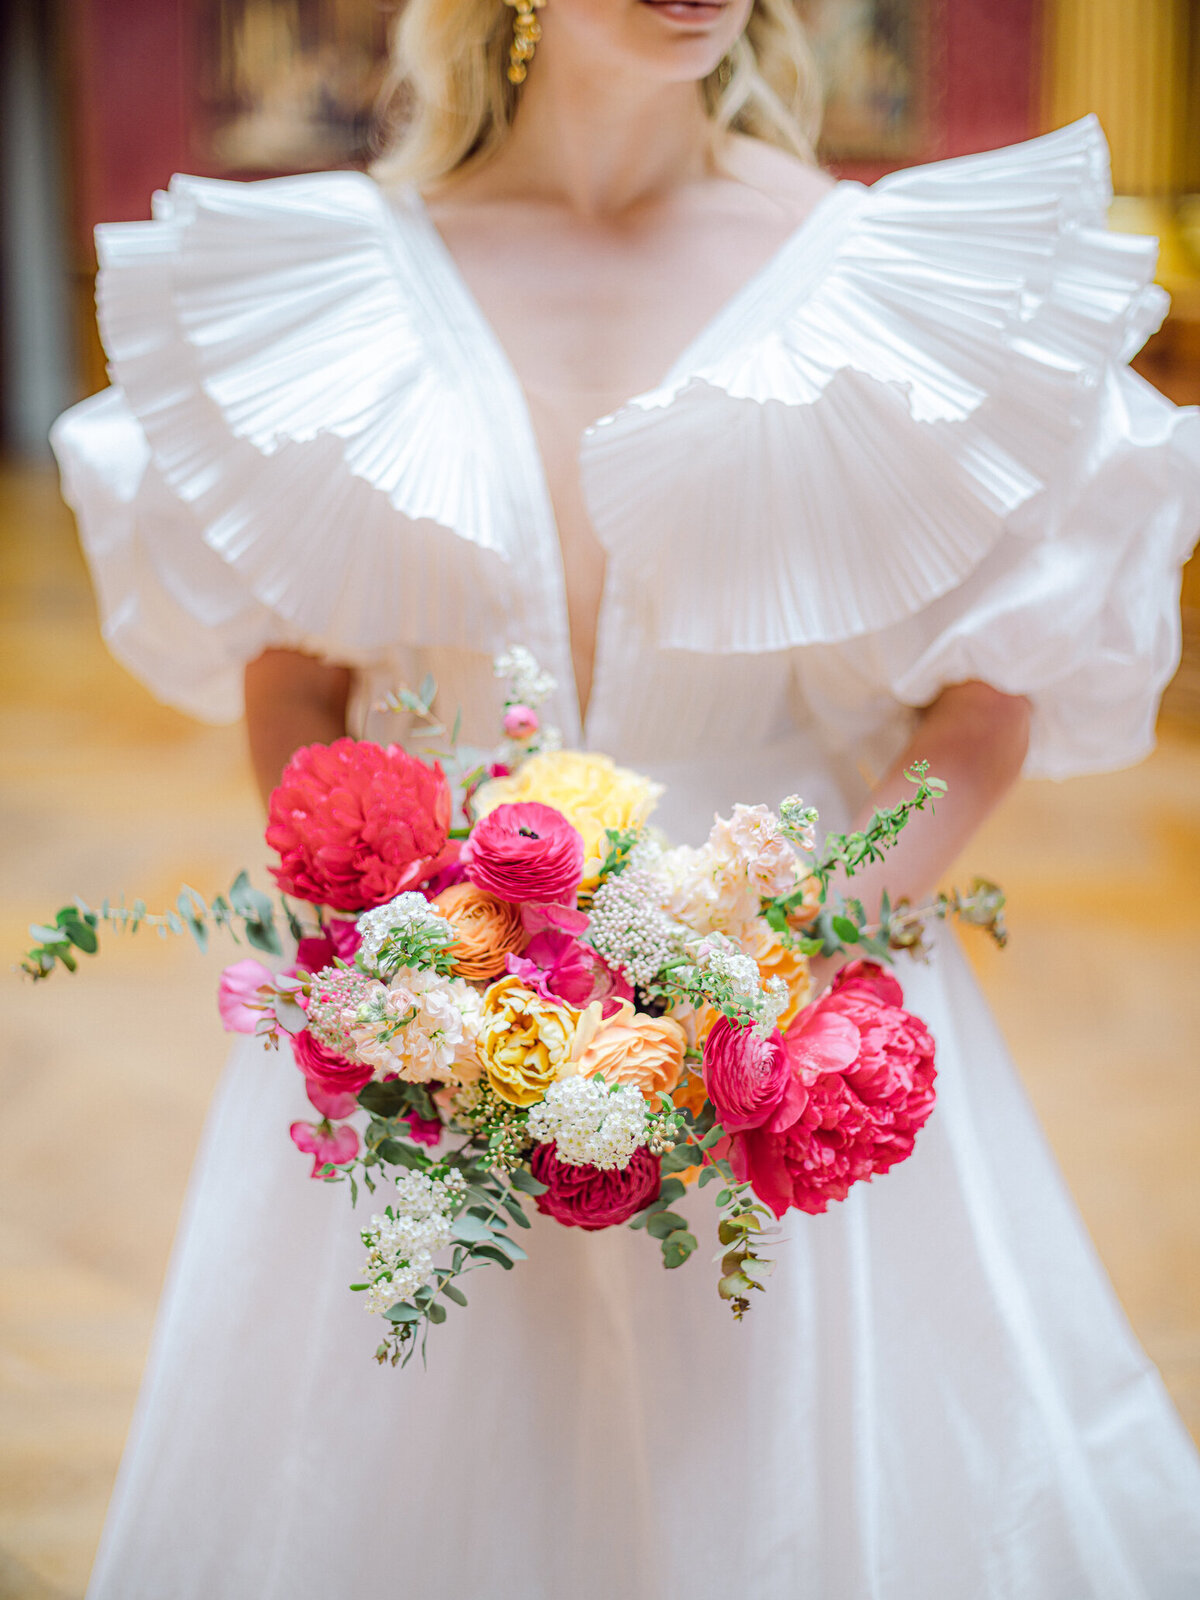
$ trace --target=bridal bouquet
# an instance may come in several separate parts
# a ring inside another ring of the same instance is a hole
[[[251,957],[224,970],[218,1000],[224,1026],[287,1048],[316,1115],[290,1127],[316,1178],[371,1192],[380,1208],[360,1230],[366,1257],[356,1289],[387,1326],[376,1358],[404,1362],[465,1295],[462,1280],[478,1267],[519,1262],[528,1203],[561,1224],[591,1230],[628,1223],[658,1241],[665,1267],[680,1267],[700,1245],[679,1205],[691,1183],[715,1186],[720,1294],[740,1319],[769,1275],[773,1222],[792,1208],[814,1214],[907,1157],[934,1104],[935,1043],[881,963],[895,947],[917,948],[928,919],[955,914],[1003,938],[1001,893],[984,882],[921,910],[884,904],[874,925],[859,902],[832,893],[830,879],[878,859],[912,814],[944,790],[920,765],[909,774],[915,792],[860,833],[816,839],[816,813],[792,796],[778,806],[736,805],[699,847],[672,846],[649,821],[662,787],[600,754],[563,751],[537,711],[554,685],[519,648],[496,662],[508,684],[502,745],[472,766],[453,748],[463,825],[455,827],[455,792],[439,761],[349,738],[298,750],[271,799],[266,839],[280,860],[273,870],[297,947],[294,965],[278,973]],[[99,923],[189,928],[203,942],[209,926],[240,927],[256,947],[280,951],[272,901],[242,876],[211,906],[186,889],[175,910],[152,919],[143,907],[65,907],[25,960],[34,977],[95,948]],[[845,950],[858,953],[819,998],[812,997],[809,956]],[[439,733],[430,682],[395,699]]]

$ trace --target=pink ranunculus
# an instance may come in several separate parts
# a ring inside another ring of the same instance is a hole
[[[368,1064],[353,1060],[329,1048],[307,1028],[291,1037],[292,1049],[297,1065],[305,1077],[331,1093],[357,1094],[373,1076],[373,1068]]]
[[[357,1094],[346,1091],[330,1091],[313,1078],[305,1078],[306,1093],[310,1102],[323,1118],[330,1121],[342,1121],[358,1110]]]
[[[514,704],[506,710],[503,720],[503,728],[506,735],[514,740],[523,741],[532,737],[540,729],[540,720],[535,710],[523,704]]]
[[[760,1037],[752,1027],[740,1025],[721,1015],[708,1033],[703,1049],[703,1073],[706,1090],[722,1126],[731,1134],[766,1125],[776,1128],[788,1127],[802,1112],[807,1094],[793,1070],[778,1028],[767,1038]]]
[[[476,824],[469,837],[464,854],[468,877],[481,888],[509,902],[571,903],[582,879],[585,848],[581,834],[559,811],[538,802],[503,803]]]
[[[299,940],[295,966],[313,975],[332,964],[335,959],[352,962],[362,940],[354,920],[330,919],[325,924],[323,933]]]
[[[400,748],[344,738],[327,745],[315,744],[297,750],[270,799],[267,842],[280,855],[280,866],[271,870],[282,890],[300,899],[347,912],[378,906],[419,883],[434,870],[447,841],[451,818],[451,793],[439,764],[426,765]]]
[[[622,1224],[657,1197],[661,1187],[661,1160],[643,1147],[638,1148],[624,1169],[602,1169],[586,1165],[571,1165],[558,1161],[553,1142],[536,1145],[529,1159],[530,1168],[535,1178],[547,1185],[547,1192],[536,1197],[537,1208],[561,1224],[595,1230]]]
[[[221,973],[218,991],[218,1010],[225,1030],[254,1035],[258,1021],[267,1013],[250,1005],[260,987],[274,983],[274,974],[262,963],[252,958],[246,958],[225,968]]]
[[[312,1177],[319,1177],[325,1164],[340,1165],[353,1159],[359,1148],[358,1134],[351,1126],[344,1125],[335,1129],[327,1122],[315,1124],[297,1120],[290,1125],[290,1135],[297,1148],[314,1157]]]
[[[749,1179],[759,1197],[780,1217],[790,1206],[813,1214],[824,1211],[830,1201],[844,1199],[855,1182],[867,1181],[907,1158],[934,1104],[934,1042],[921,1020],[890,999],[900,986],[873,964],[857,962],[839,973],[829,991],[797,1016],[784,1039],[798,1077],[807,1092],[807,1102],[797,1121],[778,1133],[764,1127],[746,1131],[735,1138],[730,1158],[739,1180]],[[858,1041],[851,1061],[840,1063],[846,1027],[852,1028]]]
[[[560,1000],[581,1011],[593,1000],[633,998],[629,985],[607,965],[596,951],[563,932],[548,930],[533,936],[522,955],[509,954],[506,959],[507,972],[520,978],[526,986],[546,1000]]]

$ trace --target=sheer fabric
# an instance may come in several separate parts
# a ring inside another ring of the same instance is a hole
[[[1164,312],[1151,242],[1106,233],[1107,153],[1093,119],[1028,144],[834,189],[774,259],[685,351],[661,385],[586,430],[579,467],[608,568],[589,720],[579,726],[554,518],[520,385],[416,197],[346,172],[244,185],[177,177],[148,222],[101,229],[101,315],[115,386],[60,418],[53,437],[92,562],[111,648],[165,700],[216,720],[238,715],[241,665],[269,643],[295,645],[358,666],[363,709],[396,679],[431,671],[480,736],[494,723],[490,654],[519,639],[560,679],[554,714],[568,743],[596,746],[669,782],[661,822],[681,840],[702,837],[714,809],[799,791],[843,823],[923,702],[971,675],[1034,701],[1030,771],[1058,776],[1136,760],[1149,749],[1155,704],[1176,657],[1178,572],[1200,521],[1200,422],[1169,405],[1124,366]],[[358,1244],[349,1208],[310,1181],[284,1130],[305,1105],[299,1075],[248,1045],[235,1050],[199,1160],[144,1392],[91,1590],[92,1600],[346,1596],[375,1586],[438,1600],[593,1597],[926,1600],[927,1596],[1180,1600],[1200,1587],[1200,1472],[1195,1453],[1113,1299],[960,955],[944,940],[933,966],[901,977],[938,1039],[941,1101],[910,1162],[822,1218],[792,1217],[777,1277],[745,1325],[731,1324],[702,1265],[666,1275],[640,1235],[537,1228],[531,1263],[477,1286],[470,1310],[438,1330],[428,1371],[378,1372],[372,1324],[352,1294]],[[366,731],[398,738],[402,724],[363,713]]]

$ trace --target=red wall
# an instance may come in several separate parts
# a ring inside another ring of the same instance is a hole
[[[216,172],[202,162],[193,133],[189,86],[194,77],[190,57],[196,0],[64,0],[69,105],[72,109],[73,181],[76,241],[81,264],[91,259],[91,231],[97,221],[147,217],[152,189],[163,186],[175,170]],[[929,0],[928,50],[931,87],[927,145],[917,159],[935,159],[1019,140],[1036,131],[1039,0]],[[869,180],[888,168],[884,163],[847,162],[841,171]]]

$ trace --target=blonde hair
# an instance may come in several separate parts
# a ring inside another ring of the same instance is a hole
[[[428,184],[489,155],[506,138],[521,91],[508,81],[506,72],[512,27],[512,9],[501,0],[408,0],[393,28],[390,69],[384,91],[384,150],[371,169],[380,180]],[[815,68],[793,0],[756,0],[746,28],[722,66],[703,80],[702,93],[716,133],[736,129],[811,161],[820,117],[820,95]]]

